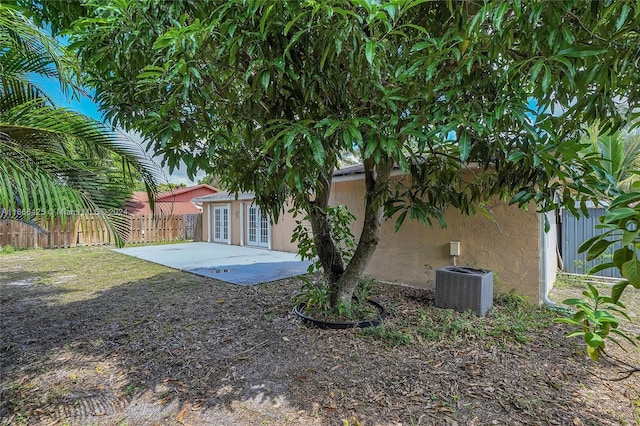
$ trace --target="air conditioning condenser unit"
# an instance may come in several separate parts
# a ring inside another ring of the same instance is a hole
[[[467,310],[472,310],[479,316],[484,316],[492,306],[493,298],[493,272],[481,269],[453,266],[447,266],[436,270],[436,278],[435,305],[440,308],[453,309],[460,312]]]

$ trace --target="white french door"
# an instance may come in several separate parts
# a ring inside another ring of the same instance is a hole
[[[247,239],[248,245],[270,248],[270,224],[268,215],[262,213],[258,206],[252,205],[247,207]]]
[[[229,237],[230,232],[229,228],[230,224],[229,217],[229,210],[228,206],[216,206],[213,210],[213,241],[221,243],[229,243],[230,238]]]

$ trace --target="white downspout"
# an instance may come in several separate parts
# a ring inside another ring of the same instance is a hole
[[[211,203],[207,203],[207,213],[208,211],[207,218],[207,228],[208,242],[212,242],[212,225],[213,221],[212,214],[212,207]]]
[[[545,231],[544,220],[546,214],[539,214],[539,242],[540,246],[539,255],[541,260],[540,265],[540,282],[539,286],[540,292],[540,298],[544,304],[551,308],[560,308],[557,304],[550,300],[548,296],[549,291],[548,287],[547,276],[547,235]]]
[[[244,202],[240,202],[240,213],[239,217],[240,223],[240,246],[244,246]]]

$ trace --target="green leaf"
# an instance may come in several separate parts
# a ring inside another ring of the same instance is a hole
[[[616,326],[619,324],[619,320],[612,315],[611,313],[606,310],[598,310],[593,313],[597,321],[602,324],[607,323],[612,324]]]
[[[342,131],[342,137],[345,148],[351,146],[353,142],[352,139],[351,133],[345,128],[343,128]],[[364,158],[367,158],[366,154]]]
[[[617,267],[616,266],[613,262],[608,262],[606,263],[602,263],[595,266],[588,271],[588,274],[593,275],[597,274],[596,273],[606,269],[613,268]]]
[[[589,283],[587,283],[587,285],[589,289],[593,299],[595,300],[596,299],[599,297],[599,293],[596,287]]]
[[[573,319],[569,318],[555,318],[553,321],[556,323],[564,323],[577,326],[582,326],[582,323]],[[584,335],[584,332],[573,332],[569,334],[568,333],[567,337],[571,337],[580,336]]]
[[[640,261],[636,256],[633,259],[623,264],[621,270],[623,276],[632,286],[636,288],[640,288]]]
[[[633,193],[624,194],[618,197],[610,204],[609,208],[612,209],[617,207],[621,205],[627,205],[638,202],[640,201],[640,192],[631,192]]]
[[[527,204],[529,201],[535,197],[535,194],[527,190],[522,190],[512,197],[510,201],[509,200],[509,204],[516,204],[516,203],[521,206]]]
[[[367,40],[365,48],[365,52],[366,58],[370,65],[372,65],[374,59],[377,42],[374,40]]]
[[[403,224],[408,212],[406,210],[402,212],[401,212],[396,221],[394,229],[395,232],[398,232]]]
[[[530,82],[534,85],[537,80],[537,78],[545,62],[539,61],[534,64],[535,65],[531,68],[530,75]]]
[[[570,298],[569,299],[565,299],[562,303],[570,306],[575,305],[579,306],[580,305],[586,305],[587,303],[583,299],[575,298]]]
[[[604,341],[600,335],[593,333],[589,332],[585,334],[585,342],[591,347],[596,348],[600,347],[604,347]]]
[[[611,329],[610,332],[619,336],[623,338],[633,345],[636,346],[638,345],[633,341],[631,337],[617,329]],[[610,339],[612,338],[610,337],[609,337]]]
[[[625,3],[622,8],[621,12],[616,21],[616,30],[618,31],[621,29],[625,22],[627,18],[630,11],[630,7],[628,3]]]
[[[545,68],[545,71],[543,79],[541,84],[542,86],[543,91],[547,92],[550,88],[552,79],[551,68],[545,65],[544,70]]]
[[[425,35],[429,35],[429,33],[424,27],[409,23],[401,26],[402,27],[411,28]]]
[[[578,249],[578,253],[582,253],[586,251],[597,241],[602,237],[598,236],[595,236],[590,238],[581,244]]]
[[[593,47],[581,47],[579,48],[574,46],[560,51],[557,55],[577,58],[581,58],[599,55],[606,53],[607,49],[603,48]]]
[[[263,13],[263,14],[260,20],[259,26],[260,32],[264,34],[265,32],[267,22],[270,21],[269,16],[274,7],[273,3],[272,5],[269,5]]]
[[[468,159],[471,149],[471,138],[468,132],[465,129],[461,130],[458,142],[459,144],[458,148],[460,152],[460,160],[464,162]]]
[[[269,86],[270,80],[270,75],[269,71],[263,71],[261,79],[263,90],[267,91]]]
[[[625,230],[623,233],[623,238],[622,236],[621,242],[623,245],[627,245],[632,243],[640,234],[640,230],[630,231]]]
[[[596,258],[604,252],[613,242],[606,239],[602,239],[597,241],[588,249],[586,259],[588,260],[592,260]]]
[[[500,31],[502,30],[502,25],[503,19],[510,5],[509,2],[501,2],[501,3],[498,7],[494,12],[493,19],[494,25],[497,30]]]
[[[587,352],[590,358],[595,361],[598,361],[600,356],[600,347],[597,347],[587,346]]]
[[[621,208],[617,208],[608,212],[604,217],[604,223],[611,223],[634,216],[638,214],[634,209],[627,207],[623,207]]]
[[[622,247],[614,252],[613,257],[613,262],[612,262],[614,266],[620,269],[622,265],[630,260],[634,257],[634,251],[626,247]]]
[[[162,75],[163,74],[156,71],[144,71],[137,75],[137,79],[159,79]]]
[[[324,165],[325,157],[325,151],[321,141],[318,138],[312,137],[310,141],[312,147],[314,158],[317,164],[320,166]]]
[[[617,303],[620,299],[626,288],[629,284],[629,282],[627,281],[621,281],[613,286],[611,290],[611,298],[613,302],[613,303]]]
[[[524,152],[514,152],[509,155],[508,159],[510,162],[514,162],[518,161],[523,158],[527,156],[526,155]]]

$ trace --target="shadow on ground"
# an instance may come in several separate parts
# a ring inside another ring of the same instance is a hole
[[[289,365],[295,368],[297,363],[280,365],[284,359],[292,360],[286,348],[296,344],[283,338],[289,333],[297,331],[297,323],[289,315],[290,300],[283,295],[279,302],[258,296],[267,289],[238,287],[177,272],[170,272],[100,292],[90,299],[64,304],[56,303],[56,297],[70,290],[37,284],[21,278],[26,274],[5,274],[2,292],[2,337],[0,341],[2,356],[2,402],[0,416],[5,422],[13,415],[20,417],[41,416],[46,417],[99,418],[119,411],[141,394],[161,408],[176,400],[204,407],[229,405],[234,401],[246,401],[260,399],[278,401],[288,390]],[[271,367],[265,369],[265,358]]]
[[[75,424],[177,424],[336,424],[356,420],[364,424],[565,424],[619,424],[621,418],[633,419],[639,392],[638,381],[610,385],[598,377],[607,375],[607,369],[586,362],[574,343],[563,338],[563,329],[553,326],[545,334],[525,344],[487,345],[480,341],[457,339],[421,345],[396,346],[355,331],[325,331],[303,328],[291,314],[291,295],[299,285],[295,278],[253,287],[239,287],[179,272],[168,272],[101,291],[83,300],[64,302],[60,296],[69,290],[60,284],[37,284],[29,271],[4,274],[0,283],[1,337],[0,424],[43,424],[63,420]],[[381,285],[376,294],[390,309],[389,323],[400,330],[423,312],[427,303],[422,291]]]

